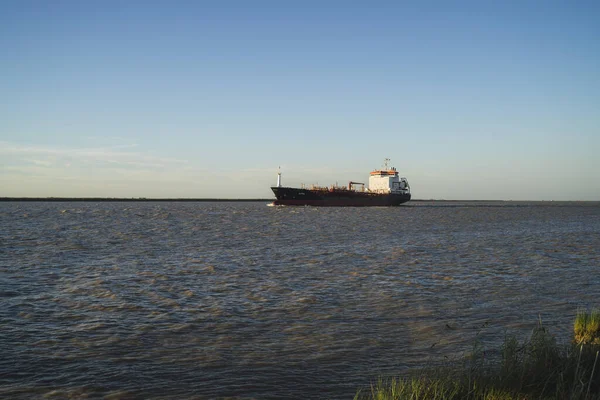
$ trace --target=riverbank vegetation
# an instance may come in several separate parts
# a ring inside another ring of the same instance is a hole
[[[600,310],[594,309],[590,312],[582,310],[577,313],[574,323],[574,336],[572,342],[566,345],[558,345],[554,337],[540,321],[527,339],[521,343],[515,336],[507,335],[501,348],[499,356],[494,360],[485,357],[485,352],[476,345],[470,356],[440,367],[424,369],[409,377],[380,380],[369,389],[358,391],[354,400],[400,400],[409,399],[456,400],[461,399],[484,400],[567,399],[571,400],[600,399]]]

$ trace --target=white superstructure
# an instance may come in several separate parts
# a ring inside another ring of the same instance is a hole
[[[394,167],[388,167],[388,163],[390,160],[386,158],[385,161],[384,168],[379,170],[371,171],[369,179],[369,184],[368,188],[370,192],[381,193],[396,193],[394,194],[410,193],[410,188],[406,178],[400,178],[397,171]]]

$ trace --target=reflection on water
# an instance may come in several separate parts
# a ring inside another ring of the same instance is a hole
[[[304,208],[268,207],[263,203],[56,203],[0,203],[0,397],[23,398],[103,397],[116,398],[351,398],[356,390],[382,375],[393,374],[469,351],[477,334],[493,354],[507,330],[525,336],[540,316],[561,341],[568,341],[576,307],[596,305],[600,294],[600,203],[489,203],[413,202],[399,208]]]

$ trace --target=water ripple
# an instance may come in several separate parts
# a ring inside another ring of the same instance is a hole
[[[364,209],[267,207],[262,203],[68,203],[5,203],[0,203],[0,362],[0,398],[98,398],[115,399],[158,398],[348,398],[380,375],[393,374],[470,351],[476,336],[493,351],[499,347],[506,329],[525,336],[540,316],[561,341],[568,341],[576,307],[595,305],[600,294],[600,205],[596,203],[501,203],[413,202],[405,207]]]

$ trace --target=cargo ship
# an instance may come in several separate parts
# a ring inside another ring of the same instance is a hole
[[[328,187],[314,186],[295,188],[282,186],[281,171],[279,170],[277,178],[277,185],[271,188],[277,198],[271,205],[319,206],[397,206],[407,202],[411,199],[410,187],[406,178],[400,177],[395,167],[388,167],[389,159],[385,159],[384,165],[382,169],[375,170],[370,173],[367,189],[364,183],[350,181],[347,186],[332,185]]]

